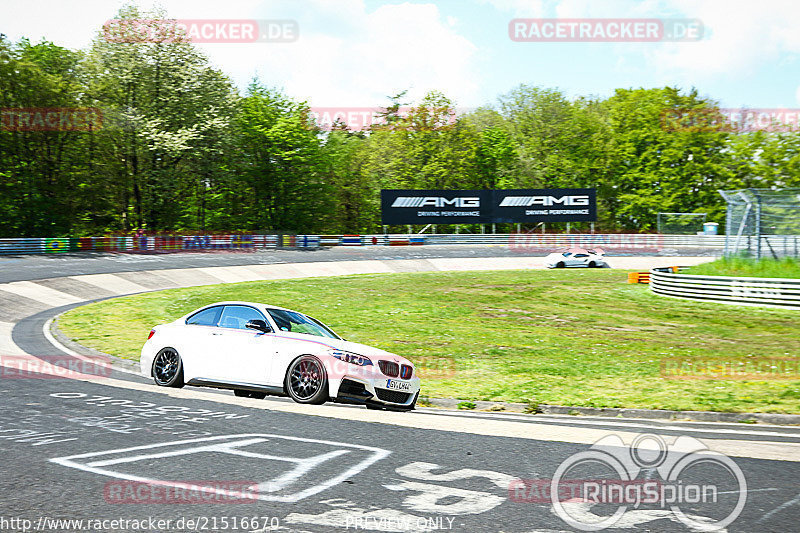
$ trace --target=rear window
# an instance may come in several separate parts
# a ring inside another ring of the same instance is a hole
[[[223,306],[217,306],[202,310],[190,316],[186,321],[186,325],[216,326]]]

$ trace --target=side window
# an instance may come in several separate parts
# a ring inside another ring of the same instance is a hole
[[[222,306],[215,306],[198,312],[191,316],[186,321],[186,325],[216,326],[219,317],[222,310]]]
[[[245,306],[225,306],[219,322],[219,327],[238,329],[246,329],[246,323],[251,320],[262,320],[266,321],[265,317],[260,312],[253,308]]]

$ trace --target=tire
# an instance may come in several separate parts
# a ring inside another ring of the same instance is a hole
[[[257,399],[264,399],[267,394],[263,392],[251,391],[240,389],[234,389],[234,395],[238,397],[250,398]]]
[[[303,355],[294,360],[289,367],[284,382],[284,388],[288,396],[297,403],[318,405],[325,403],[328,399],[328,379],[322,362],[316,357],[309,355]]]
[[[565,268],[565,264],[562,260],[555,265],[556,268]]]
[[[588,264],[588,268],[596,268],[597,265],[596,264],[594,261],[590,261]]]
[[[175,349],[170,347],[166,347],[159,350],[154,359],[151,371],[154,380],[157,385],[167,387],[180,388],[184,386],[184,380],[183,365],[181,357]]]

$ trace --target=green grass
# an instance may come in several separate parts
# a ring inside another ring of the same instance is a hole
[[[715,261],[691,267],[687,273],[702,275],[778,278],[800,278],[800,262],[796,259],[787,257],[780,260],[770,259],[757,260],[750,258],[733,257],[719,259]]]
[[[466,401],[488,400],[598,407],[633,407],[662,409],[800,413],[800,380],[673,380],[660,376],[661,360],[676,357],[718,358],[724,360],[760,357],[796,357],[800,349],[800,316],[796,311],[729,306],[664,298],[653,295],[645,285],[627,285],[625,272],[606,270],[459,272],[369,275],[233,284],[170,290],[114,299],[77,308],[60,317],[59,324],[66,334],[84,344],[121,357],[136,359],[151,326],[170,321],[202,305],[221,300],[245,300],[269,303],[303,311],[324,321],[347,339],[376,346],[410,358],[422,367],[424,398],[451,397]]]

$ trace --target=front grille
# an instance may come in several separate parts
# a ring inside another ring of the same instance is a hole
[[[400,377],[403,379],[409,379],[411,378],[413,373],[413,369],[411,366],[407,365],[402,365],[401,370]]]
[[[405,404],[408,400],[411,394],[402,392],[387,390],[385,389],[375,388],[378,399],[382,400],[382,401],[400,404]]]
[[[378,362],[381,372],[387,376],[392,377],[398,377],[399,373],[399,366],[396,362],[381,360]]]

